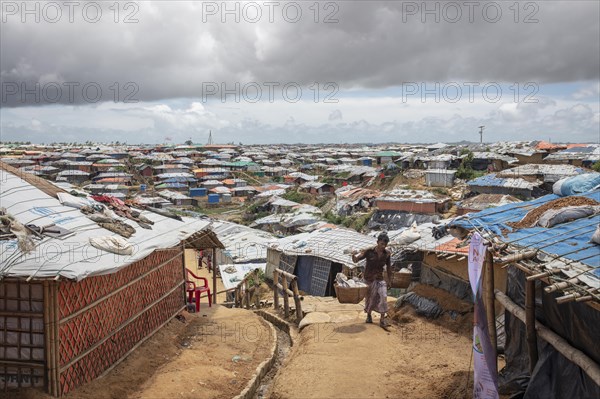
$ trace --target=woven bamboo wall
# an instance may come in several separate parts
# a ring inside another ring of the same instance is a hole
[[[45,356],[44,315],[43,309],[44,299],[44,289],[41,283],[28,283],[16,280],[5,280],[0,282],[0,389],[4,391],[11,389],[25,387],[43,387],[45,383]]]
[[[183,293],[183,257],[180,247],[166,250],[160,250],[114,274],[88,278],[78,282],[63,282],[59,284],[57,296],[58,308],[58,350],[59,386],[60,394],[65,394],[74,388],[99,376],[129,353],[134,346],[161,326],[184,306]]]

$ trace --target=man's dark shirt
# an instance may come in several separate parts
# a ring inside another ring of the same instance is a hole
[[[374,247],[366,250],[356,256],[356,260],[359,261],[366,258],[366,265],[365,269],[364,276],[365,281],[370,282],[377,280],[384,280],[383,274],[384,266],[388,266],[388,271],[391,266],[391,255],[389,250],[385,249],[385,252],[380,256]]]

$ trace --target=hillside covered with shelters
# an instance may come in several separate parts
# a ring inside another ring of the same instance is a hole
[[[0,368],[18,377],[3,380],[2,389],[38,387],[58,396],[92,381],[183,311],[195,308],[184,298],[185,266],[205,270],[214,300],[237,308],[249,273],[259,270],[261,289],[251,290],[256,300],[245,299],[245,307],[276,315],[301,333],[310,324],[344,323],[356,318],[357,309],[331,308],[340,272],[349,278],[361,276],[365,261],[353,263],[353,252],[374,246],[379,232],[389,233],[392,269],[410,271],[410,285],[388,291],[391,320],[403,332],[411,324],[433,323],[466,339],[472,335],[473,300],[468,271],[468,249],[474,232],[486,239],[490,256],[484,293],[498,364],[498,390],[503,397],[600,397],[600,351],[596,342],[600,332],[600,144],[558,144],[539,141],[418,145],[193,145],[60,144],[46,145],[0,143],[2,186],[0,190],[0,245],[2,249],[0,275],[0,320],[4,329],[0,345]],[[282,272],[294,277],[283,290],[285,305],[273,299]],[[283,380],[293,384],[294,377],[285,374],[268,389],[284,389]],[[288,293],[305,301],[288,313]],[[112,316],[109,305],[131,303]],[[460,368],[461,376],[470,376],[473,370]],[[303,367],[297,360],[291,360],[292,367]]]

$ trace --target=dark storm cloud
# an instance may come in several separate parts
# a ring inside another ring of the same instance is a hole
[[[598,79],[600,67],[598,1],[568,2],[519,2],[518,14],[513,2],[497,2],[493,7],[484,2],[427,2],[428,14],[424,2],[336,2],[322,3],[316,24],[313,2],[301,2],[302,16],[297,23],[289,22],[292,12],[283,18],[283,2],[274,10],[273,23],[269,23],[264,3],[257,3],[264,14],[258,23],[250,23],[253,14],[242,15],[244,3],[238,3],[240,22],[236,23],[230,14],[226,23],[221,23],[222,9],[209,16],[206,6],[192,2],[128,2],[136,7],[120,10],[118,17],[106,2],[100,20],[92,24],[79,7],[73,14],[73,23],[69,22],[63,2],[56,2],[62,9],[62,18],[56,23],[48,22],[54,15],[40,13],[40,22],[31,15],[24,16],[21,9],[7,8],[7,4],[20,6],[24,3],[3,1],[2,8],[0,72],[2,81],[2,106],[14,107],[37,104],[149,101],[181,97],[200,98],[210,88],[218,94],[221,82],[238,93],[248,82],[257,82],[265,91],[261,100],[267,97],[264,82],[275,82],[281,85],[292,82],[308,86],[315,82],[336,82],[340,88],[384,88],[408,82],[445,81],[476,82],[481,81],[550,83]],[[127,16],[137,19],[138,23],[122,23]],[[327,15],[339,23],[323,23]],[[240,89],[235,89],[235,82],[241,83]],[[209,3],[220,8],[221,2]]]

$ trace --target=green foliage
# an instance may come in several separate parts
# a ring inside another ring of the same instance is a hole
[[[433,189],[432,188],[432,192],[437,194],[444,195],[448,195],[448,193],[447,189],[438,187]]]
[[[317,201],[315,205],[316,207],[320,208],[324,206],[329,202],[330,198],[329,198],[325,196],[321,196]]]
[[[257,275],[257,277],[253,272],[251,275],[247,280],[250,288],[255,286],[259,286],[263,283],[265,282],[265,275],[263,270],[259,269]]]
[[[307,200],[311,198],[311,195],[307,193],[303,193],[296,190],[291,190],[282,195],[282,198],[287,199],[287,200],[299,203],[303,203]]]
[[[597,171],[595,172],[600,172],[600,161],[595,162],[592,166],[592,170]]]
[[[258,212],[258,209],[264,205],[264,201],[259,201],[250,205],[247,209],[247,213],[254,213]]]
[[[353,223],[350,227],[354,229],[358,232],[361,232],[364,227],[365,226],[366,226],[368,222],[371,218],[374,212],[374,210],[371,211],[365,214],[357,215],[354,219]]]
[[[475,178],[475,172],[472,168],[472,164],[474,156],[471,151],[467,150],[466,154],[456,172],[456,177],[461,179],[468,180]],[[463,152],[461,149],[461,154]]]
[[[471,151],[467,148],[462,148],[460,152],[460,155],[464,155],[470,153]]]
[[[338,215],[332,212],[327,212],[324,216],[326,220],[330,223],[338,225],[342,224],[344,221],[345,217]]]
[[[346,217],[338,215],[332,212],[326,213],[324,217],[330,223],[343,226],[360,232],[369,221],[374,211],[369,212],[364,214],[357,214]]]

